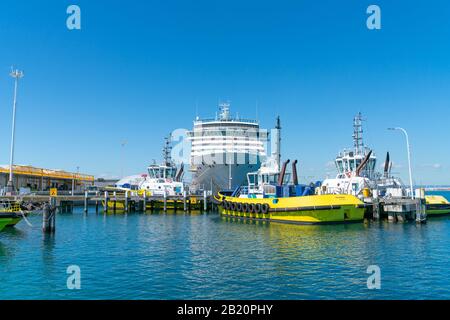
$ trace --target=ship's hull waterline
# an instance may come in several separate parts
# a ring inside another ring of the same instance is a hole
[[[241,198],[225,196],[219,193],[215,198],[218,203],[219,210],[222,216],[277,222],[301,224],[330,224],[341,223],[360,222],[364,220],[365,208],[364,203],[354,196],[348,195],[318,195],[297,197],[281,198],[265,198],[259,199]]]

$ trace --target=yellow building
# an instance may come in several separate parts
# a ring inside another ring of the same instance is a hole
[[[85,185],[94,185],[94,176],[78,173],[74,173],[61,170],[38,168],[30,166],[14,165],[13,168],[13,184],[16,189],[23,188],[29,188],[33,191],[46,191],[52,188],[56,188],[59,190],[72,190],[72,188],[76,191],[84,189]],[[8,164],[7,166],[0,166],[0,189],[2,189],[6,186],[9,179],[9,174],[10,168]]]

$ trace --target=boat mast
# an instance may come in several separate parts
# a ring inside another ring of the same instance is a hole
[[[165,143],[163,149],[163,155],[164,163],[166,166],[170,166],[172,164],[171,153],[172,148],[170,144],[171,143],[170,138],[170,136],[168,136],[163,139],[165,139]]]
[[[276,119],[276,125],[274,131],[273,129],[272,150],[272,156],[276,161],[279,171],[281,168],[281,126],[280,119],[279,115]]]
[[[360,111],[354,118],[353,124],[354,130],[353,137],[354,141],[355,155],[363,155],[364,153],[363,133],[362,124],[362,116]]]

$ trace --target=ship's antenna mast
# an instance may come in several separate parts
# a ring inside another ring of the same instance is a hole
[[[230,103],[228,102],[223,102],[219,104],[220,113],[219,116],[219,120],[227,121],[230,120]]]
[[[354,130],[353,137],[354,143],[355,151],[356,155],[363,154],[364,148],[363,137],[362,120],[362,116],[360,111],[354,118],[353,124]]]
[[[172,147],[171,144],[171,138],[172,137],[168,136],[163,139],[165,139],[165,143],[163,149],[163,157],[164,161],[167,166],[171,164],[172,163],[171,154]]]
[[[275,158],[279,171],[281,168],[281,125],[280,116],[277,116],[276,121],[275,132],[273,133],[277,136],[273,137],[275,145],[272,142],[273,149],[272,153]]]

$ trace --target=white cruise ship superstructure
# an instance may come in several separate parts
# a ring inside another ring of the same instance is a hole
[[[188,132],[188,136],[191,142],[191,148],[190,169],[192,173],[192,182],[191,189],[198,190],[211,190],[215,192],[224,189],[234,189],[239,186],[246,183],[247,173],[258,170],[266,156],[265,145],[268,140],[268,131],[260,129],[258,121],[254,120],[242,119],[237,116],[231,116],[228,102],[219,105],[220,113],[213,119],[201,119],[197,117],[192,131]]]

